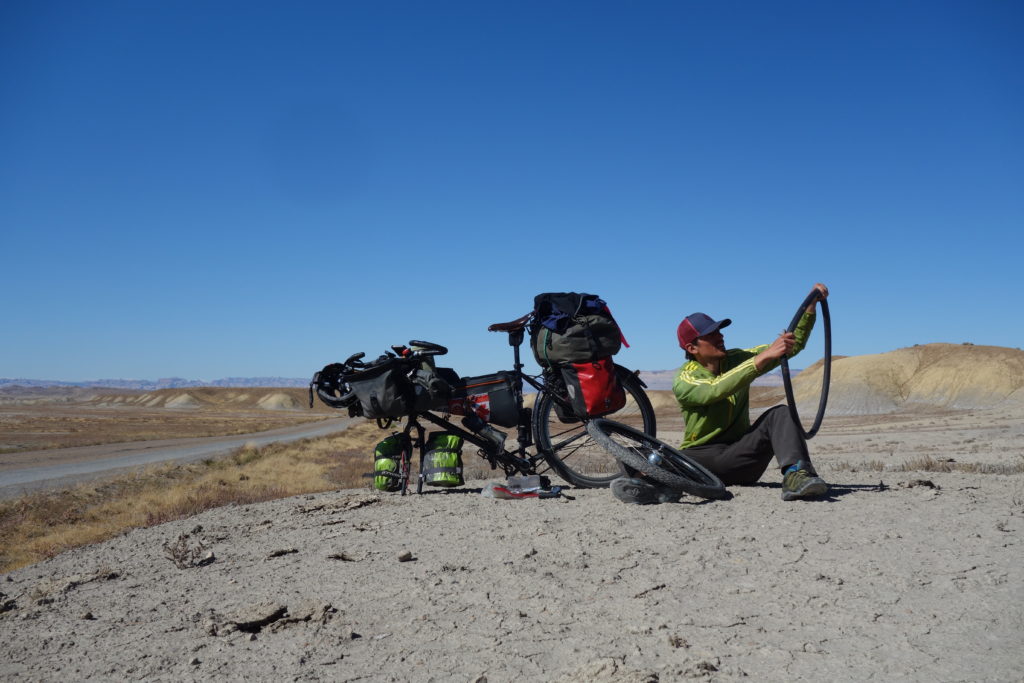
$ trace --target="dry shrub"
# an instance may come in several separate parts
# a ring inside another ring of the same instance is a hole
[[[205,545],[198,539],[194,546],[189,542],[189,538],[187,534],[180,534],[178,540],[173,544],[169,542],[165,543],[163,547],[166,556],[180,569],[185,569],[203,564],[203,554],[207,549]]]
[[[890,464],[877,460],[854,464],[848,463],[831,463],[831,469],[838,471],[852,471],[928,472],[1011,475],[1024,474],[1024,458],[1013,463],[992,463],[960,462],[944,460],[936,460],[929,456],[923,456],[900,463]]]

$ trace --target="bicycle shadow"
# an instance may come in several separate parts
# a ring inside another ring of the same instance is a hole
[[[483,492],[483,488],[466,488],[462,487],[454,488],[437,488],[433,487],[429,488],[425,487],[419,495],[466,495],[470,494],[479,495]],[[410,489],[409,495],[418,495]]]

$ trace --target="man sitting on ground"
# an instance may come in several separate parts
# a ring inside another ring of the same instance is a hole
[[[810,460],[805,438],[793,421],[786,406],[776,406],[763,413],[751,427],[749,416],[749,387],[754,379],[778,367],[783,357],[792,357],[805,347],[816,318],[816,301],[806,308],[793,333],[783,333],[773,343],[746,349],[726,349],[721,329],[732,323],[730,319],[716,321],[703,313],[690,314],[678,325],[677,336],[680,347],[686,352],[687,361],[680,369],[672,387],[685,421],[685,438],[679,449],[716,475],[727,485],[748,485],[758,482],[774,456],[782,472],[782,500],[818,498],[828,493],[828,484],[817,475]],[[612,482],[612,492],[621,501],[634,503],[668,502],[679,497],[661,486],[642,478],[623,477]],[[827,287],[818,282],[819,301],[829,296]]]

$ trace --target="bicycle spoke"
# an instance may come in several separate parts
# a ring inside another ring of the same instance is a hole
[[[583,430],[578,428],[574,428],[579,430],[575,435],[562,441],[552,441],[552,448],[556,450],[561,450],[581,438],[589,438],[589,435]],[[555,437],[559,437],[563,434],[568,433],[573,430],[569,430],[551,436]],[[584,444],[579,444],[576,448],[580,447]]]

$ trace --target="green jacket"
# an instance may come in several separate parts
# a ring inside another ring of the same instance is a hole
[[[758,372],[753,359],[769,345],[763,345],[747,349],[729,349],[722,362],[719,375],[714,375],[696,361],[687,361],[680,369],[673,383],[673,390],[685,421],[685,436],[680,448],[684,448],[711,443],[731,443],[736,441],[750,428],[749,409],[749,386],[755,378],[778,367],[782,361],[774,362],[762,372]],[[815,312],[805,312],[794,331],[795,344],[790,357],[794,356],[805,347],[816,318]]]

